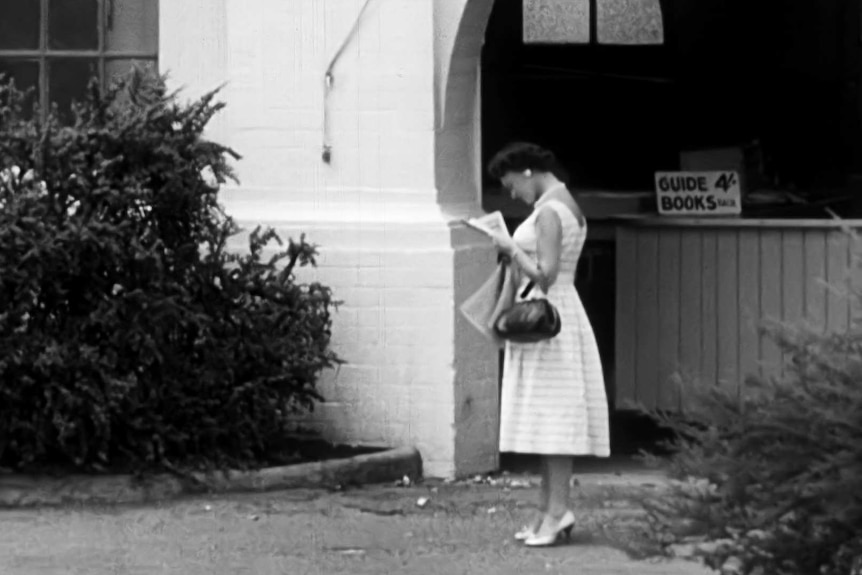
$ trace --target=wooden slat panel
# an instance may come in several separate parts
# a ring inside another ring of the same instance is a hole
[[[716,218],[712,217],[700,218],[656,216],[648,217],[635,216],[619,218],[626,221],[627,225],[634,227],[654,227],[667,228],[671,227],[697,229],[713,229],[722,228],[762,230],[767,229],[776,230],[810,228],[808,229],[841,230],[847,227],[858,230],[862,230],[862,219],[829,220],[823,219],[791,219],[747,218],[743,219],[731,218]]]
[[[847,287],[846,281],[848,272],[849,248],[849,239],[843,231],[830,231],[827,238],[827,246],[826,269],[827,281],[834,289],[845,291]],[[827,297],[827,331],[845,331],[848,326],[849,311],[848,298],[844,295],[830,291]]]
[[[637,273],[637,259],[638,252],[636,238],[637,231],[630,228],[618,227],[616,239],[616,306],[615,329],[615,406],[619,409],[626,409],[626,403],[635,401],[637,395],[636,374],[635,370],[636,364],[637,332],[636,328],[637,288],[639,280]]]
[[[703,382],[711,385],[717,382],[717,296],[719,285],[719,280],[717,272],[717,232],[713,230],[703,230],[701,259],[702,265],[701,287],[702,291],[702,327],[701,364],[700,375]]]
[[[862,306],[852,306],[846,296],[829,292],[820,282],[821,277],[839,289],[846,289],[846,274],[853,269],[853,278],[862,288],[862,269],[850,266],[851,238],[839,229],[778,227],[762,229],[639,227],[618,230],[617,275],[616,365],[618,376],[617,401],[640,400],[644,405],[675,409],[679,403],[669,378],[678,368],[686,376],[698,377],[706,382],[725,381],[738,382],[762,370],[763,375],[780,375],[784,363],[781,351],[772,339],[757,332],[762,320],[779,320],[792,324],[804,319],[813,325],[844,331],[852,319],[862,319]]]
[[[822,230],[807,230],[804,237],[805,261],[805,318],[807,322],[818,329],[824,329],[826,320],[826,304],[827,296],[826,289],[823,283],[826,279],[826,233]]]
[[[680,278],[680,355],[679,366],[684,382],[688,379],[700,377],[701,340],[703,331],[701,302],[702,294],[701,274],[702,268],[701,254],[702,250],[702,240],[700,231],[683,229],[680,238],[681,263]]]
[[[782,287],[783,291],[782,310],[782,319],[790,327],[795,327],[799,325],[804,316],[805,300],[805,292],[804,239],[801,230],[788,229],[783,232],[782,243]],[[788,354],[783,353],[783,364],[785,367],[791,358]]]
[[[637,307],[636,311],[637,339],[636,365],[637,397],[645,406],[656,407],[658,380],[659,305],[658,298],[658,230],[639,230],[637,258]]]
[[[764,323],[781,319],[783,307],[782,302],[782,232],[773,230],[762,230],[760,238],[761,316]],[[782,363],[782,356],[779,348],[773,339],[767,335],[761,335],[761,348],[762,372],[764,376],[777,375],[781,373]]]
[[[750,376],[759,376],[761,371],[760,366],[760,338],[759,333],[761,321],[760,296],[760,249],[759,232],[755,230],[741,230],[739,237],[739,302],[738,306],[739,354],[739,366],[741,381]]]
[[[660,408],[675,410],[679,408],[679,393],[673,380],[679,363],[680,325],[680,230],[666,229],[660,231],[659,244],[659,335],[658,378],[657,403]]]
[[[717,294],[717,376],[719,381],[734,388],[739,388],[739,323],[738,244],[738,231],[731,229],[718,231],[717,262],[717,280],[719,287]]]

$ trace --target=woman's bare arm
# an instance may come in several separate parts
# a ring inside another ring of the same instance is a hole
[[[555,282],[559,272],[560,257],[562,248],[562,224],[558,215],[553,209],[542,209],[536,217],[537,251],[537,263],[520,250],[515,250],[512,259],[520,268],[522,272],[532,280],[546,293],[550,287]]]

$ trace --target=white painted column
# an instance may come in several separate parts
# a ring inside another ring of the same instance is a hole
[[[443,477],[485,471],[496,467],[496,353],[460,319],[457,306],[493,267],[493,254],[485,242],[450,222],[441,207],[438,171],[438,139],[435,89],[436,25],[433,0],[370,0],[364,15],[333,68],[332,90],[325,102],[325,72],[356,23],[365,0],[186,0],[161,3],[161,64],[177,87],[185,85],[197,92],[228,82],[222,97],[229,105],[212,134],[244,156],[236,166],[242,184],[221,193],[228,212],[247,228],[260,224],[276,227],[284,239],[305,232],[309,240],[320,245],[319,269],[311,275],[331,286],[342,302],[334,327],[334,348],[349,363],[323,377],[320,388],[326,400],[307,421],[334,441],[391,445],[415,445],[423,455],[426,475]],[[462,214],[478,206],[476,187],[464,191],[464,200],[441,202]],[[322,160],[326,125],[332,152],[330,164]],[[238,238],[234,248],[244,249],[243,238]]]

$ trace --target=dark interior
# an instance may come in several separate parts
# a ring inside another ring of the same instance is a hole
[[[596,44],[536,45],[523,43],[522,1],[496,2],[488,25],[482,59],[483,161],[505,144],[514,139],[534,141],[557,151],[578,189],[612,191],[652,190],[655,170],[677,169],[681,150],[750,145],[762,156],[760,185],[798,190],[836,190],[853,184],[853,176],[862,170],[862,150],[860,74],[860,4],[849,0],[825,2],[798,0],[753,2],[742,0],[663,0],[662,5],[665,41],[662,45],[620,46]],[[493,190],[495,183],[486,180],[486,189]]]
[[[600,45],[594,40],[587,44],[533,45],[524,43],[522,1],[497,1],[491,15],[482,56],[482,156],[484,165],[500,147],[514,140],[534,141],[555,151],[570,176],[571,185],[589,219],[590,233],[575,281],[597,335],[612,409],[613,453],[633,453],[662,436],[655,425],[613,406],[615,271],[614,216],[655,214],[654,172],[680,169],[680,152],[732,146],[745,150],[746,185],[743,189],[743,217],[812,218],[832,217],[826,208],[844,217],[862,217],[859,189],[862,170],[862,122],[860,2],[845,0],[821,2],[814,0],[662,0],[664,44],[633,46]],[[483,183],[483,209],[502,211],[513,231],[530,210],[506,197],[486,174]]]

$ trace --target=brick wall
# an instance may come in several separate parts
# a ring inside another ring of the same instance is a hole
[[[160,61],[176,86],[185,86],[190,96],[228,82],[222,96],[229,105],[210,133],[244,155],[236,167],[242,184],[221,194],[229,213],[245,226],[272,225],[286,238],[304,232],[320,247],[319,269],[305,274],[328,283],[343,302],[334,323],[334,347],[349,363],[323,377],[320,388],[327,399],[308,420],[333,440],[370,444],[418,446],[424,458],[426,475],[447,476],[485,471],[496,467],[497,378],[496,351],[458,317],[457,306],[493,269],[493,252],[486,242],[452,221],[479,209],[476,57],[465,55],[458,60],[458,92],[439,91],[447,82],[454,44],[439,41],[447,34],[456,37],[465,0],[373,0],[335,66],[330,95],[325,99],[324,73],[358,17],[365,0],[185,0],[161,6]],[[444,122],[441,92],[455,111],[468,107],[454,122]],[[321,161],[324,141],[332,145],[331,163]],[[246,246],[239,236],[234,249]]]

